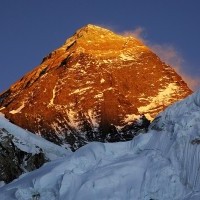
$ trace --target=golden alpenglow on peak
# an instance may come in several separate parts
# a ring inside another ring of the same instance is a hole
[[[154,119],[157,114],[172,103],[185,97],[191,93],[191,91],[183,80],[171,67],[167,65],[147,47],[138,40],[132,37],[127,37],[116,34],[109,30],[89,24],[76,32],[73,36],[69,38],[65,44],[45,57],[40,65],[27,74],[13,85],[4,93],[0,95],[0,108],[7,118],[16,124],[32,132],[37,133],[49,140],[75,150],[89,142],[94,141],[112,142],[130,140],[141,131],[145,132],[148,128],[149,120]]]
[[[107,29],[96,25],[89,24],[85,26],[76,31],[76,35],[77,34],[81,32],[91,33],[96,34],[103,34],[110,33],[114,34],[113,32]]]
[[[93,25],[89,24],[90,25],[85,26],[77,31],[76,32],[72,37],[67,40],[63,48],[67,48],[70,52],[70,50],[75,51],[79,53],[81,52],[88,53],[92,55],[102,57],[102,55],[111,56],[119,56],[121,53],[130,54],[128,55],[135,54],[139,51],[149,51],[149,49],[137,39],[133,37],[128,37],[116,34],[108,29]]]
[[[107,36],[114,37],[121,37],[119,36],[113,32],[105,28],[98,26],[89,24],[76,31],[75,35],[77,38],[81,38],[81,37],[85,38],[88,37],[92,37],[92,35],[95,39],[95,36],[101,37],[105,36],[103,37],[109,37]]]

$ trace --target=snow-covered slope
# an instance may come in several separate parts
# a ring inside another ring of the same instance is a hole
[[[62,157],[71,153],[71,151],[54,144],[34,134],[15,125],[10,122],[5,118],[3,114],[0,113],[0,129],[4,129],[8,131],[13,137],[13,143],[21,150],[28,153],[32,153],[33,154],[38,153],[39,149],[42,149],[47,159],[52,160],[53,160],[59,157]]]
[[[67,157],[52,161],[39,169],[24,176],[12,183],[5,186],[0,189],[0,199],[4,200],[9,199],[15,199],[26,200],[30,199],[51,200],[73,200],[80,200],[84,199],[91,200],[101,200],[105,199],[120,200],[124,199],[143,200],[200,200],[200,175],[199,171],[200,167],[200,90],[186,99],[171,106],[158,116],[151,125],[148,133],[139,135],[131,141],[111,144],[95,143],[91,143],[81,148]]]
[[[27,172],[32,171],[42,166],[46,162],[62,157],[69,155],[71,151],[67,150],[48,141],[15,125],[11,123],[0,113],[0,185],[5,184],[3,183],[8,183],[17,178],[22,174]]]

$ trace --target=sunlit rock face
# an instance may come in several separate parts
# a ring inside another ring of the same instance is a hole
[[[93,25],[87,25],[79,30],[60,47],[44,58],[41,64],[13,85],[4,93],[0,97],[1,112],[14,123],[61,145],[69,147],[74,150],[91,141],[118,141],[129,140],[142,128],[144,132],[148,127],[149,123],[147,119],[152,119],[161,111],[166,107],[174,102],[187,96],[191,91],[186,84],[174,70],[159,59],[150,49],[137,39],[132,37],[125,37],[114,33],[109,30]]]

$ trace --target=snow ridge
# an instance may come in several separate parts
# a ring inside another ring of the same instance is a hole
[[[63,148],[40,137],[15,125],[11,123],[5,118],[4,119],[4,115],[0,113],[0,126],[1,130],[2,128],[8,131],[10,133],[9,134],[13,135],[14,139],[14,144],[21,150],[28,153],[32,153],[33,154],[38,153],[38,147],[42,149],[47,159],[52,160],[56,159],[56,158],[65,156],[69,154],[70,154],[71,151]]]

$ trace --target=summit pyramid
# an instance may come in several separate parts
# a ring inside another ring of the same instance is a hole
[[[6,118],[19,126],[44,137],[58,144],[69,147],[74,150],[91,141],[122,141],[131,139],[141,129],[144,131],[148,128],[149,120],[152,120],[157,114],[175,101],[182,99],[191,94],[191,90],[187,86],[180,76],[175,72],[173,68],[161,61],[159,57],[140,41],[133,37],[127,37],[116,34],[111,31],[101,27],[90,24],[80,29],[59,48],[52,52],[43,59],[42,63],[15,83],[6,91],[0,95],[0,112],[4,113]]]

